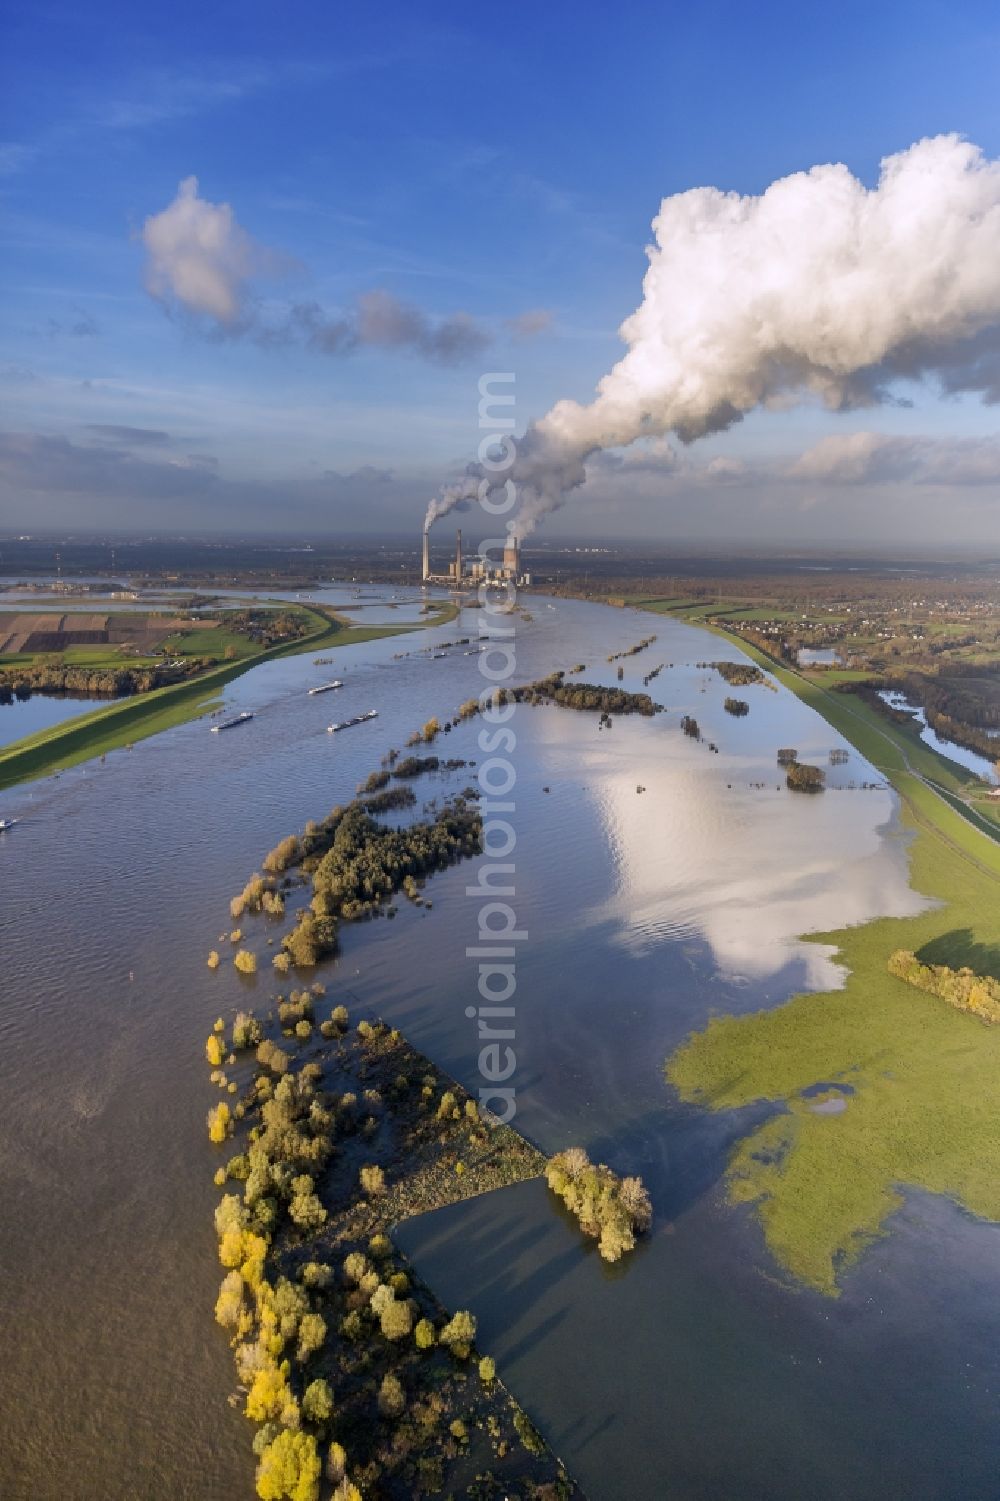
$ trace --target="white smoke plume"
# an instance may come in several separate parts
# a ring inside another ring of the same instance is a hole
[[[813,395],[836,411],[892,400],[892,381],[934,377],[945,391],[977,391],[987,400],[1000,400],[1000,164],[954,134],[925,139],[882,161],[878,184],[869,190],[842,165],[824,165],[778,180],[757,198],[703,187],[665,198],[656,217],[642,304],[620,328],[628,352],[602,380],[590,405],[561,400],[525,433],[511,474],[523,497],[515,528],[521,538],[586,479],[586,460],[596,453],[671,433],[685,443],[729,427],[755,408],[784,405]],[[427,524],[476,491],[474,470],[432,502]]]
[[[460,511],[467,509],[469,503],[478,497],[481,471],[478,465],[470,465],[465,476],[461,479],[447,486],[443,487],[439,495],[430,501],[425,517],[423,529],[426,533],[438,519],[456,509]]]

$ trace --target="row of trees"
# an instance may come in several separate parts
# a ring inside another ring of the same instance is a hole
[[[612,654],[608,656],[607,661],[610,663],[638,654],[647,648],[656,641],[657,637],[654,633],[648,637],[644,638],[634,645]]]
[[[938,997],[960,1010],[967,1011],[990,1023],[1000,1023],[1000,981],[991,976],[979,976],[969,967],[954,969],[944,965],[930,965],[922,963],[912,951],[899,950],[893,953],[888,962],[889,973],[915,987]]]
[[[191,658],[178,667],[163,665],[144,668],[128,666],[88,667],[67,665],[61,662],[38,662],[0,671],[0,704],[27,700],[33,693],[78,695],[92,697],[126,697],[177,682],[202,670],[209,664],[201,659]]]
[[[411,779],[440,768],[440,758],[435,755],[421,756],[413,755],[404,758],[395,764],[392,775],[398,779]]]

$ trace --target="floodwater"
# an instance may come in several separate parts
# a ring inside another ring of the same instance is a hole
[[[445,1303],[477,1312],[482,1345],[594,1501],[750,1497],[769,1501],[994,1498],[1000,1434],[993,1405],[1000,1375],[999,1233],[933,1199],[908,1198],[893,1235],[870,1252],[836,1303],[785,1285],[750,1217],[725,1205],[718,1184],[739,1121],[679,1105],[661,1078],[665,1054],[713,1013],[748,1010],[839,979],[831,950],[797,935],[916,908],[892,794],[854,751],[818,799],[784,792],[774,751],[794,744],[803,760],[822,761],[845,742],[786,691],[747,687],[748,717],[724,714],[725,682],[704,668],[706,636],[669,619],[531,596],[529,621],[513,616],[519,681],[585,661],[587,680],[618,681],[606,657],[656,630],[659,640],[622,664],[626,689],[663,661],[649,691],[669,712],[599,730],[594,716],[521,704],[515,711],[514,905],[528,934],[519,950],[516,1031],[518,1125],[547,1152],[578,1142],[622,1172],[642,1172],[657,1208],[654,1233],[622,1267],[606,1269],[537,1182],[412,1221],[400,1238]],[[268,977],[208,971],[204,957],[229,927],[228,901],[277,840],[347,797],[383,754],[433,714],[443,719],[483,686],[479,659],[454,646],[440,659],[427,649],[477,632],[473,610],[446,628],[335,651],[338,718],[378,707],[379,719],[330,737],[331,697],[305,692],[332,674],[308,655],[265,664],[227,686],[226,708],[256,714],[240,731],[218,736],[197,720],[92,765],[0,795],[0,814],[22,820],[0,843],[0,1159],[5,1326],[0,1493],[20,1501],[249,1501],[253,1488],[249,1424],[225,1401],[233,1382],[230,1352],[211,1315],[220,1274],[211,1217],[217,1196],[204,1116],[214,1100],[202,1049],[215,1016],[272,995]],[[481,860],[433,877],[431,911],[401,903],[398,919],[346,928],[341,959],[320,968],[331,1005],[344,998],[355,1018],[380,1012],[472,1090],[478,1086],[473,945],[480,903],[466,894]],[[481,760],[474,721],[439,741],[439,754]],[[475,773],[471,767],[416,783],[425,798],[464,786]],[[685,712],[702,725],[701,743],[679,731]],[[263,919],[247,931],[266,955]],[[349,590],[322,595],[343,608]]]
[[[796,655],[797,666],[804,667],[822,665],[834,665],[838,661],[836,650],[832,648],[800,648]]]
[[[972,750],[941,737],[928,723],[923,708],[910,702],[904,693],[885,689],[878,694],[891,708],[903,710],[911,714],[920,728],[920,738],[941,755],[973,772],[985,781],[996,783],[1000,780],[995,762]],[[1000,757],[1000,744],[998,744],[998,757]]]
[[[37,693],[25,700],[15,700],[8,704],[0,704],[0,748],[20,739],[108,705],[109,699],[92,699],[65,694],[47,695]]]

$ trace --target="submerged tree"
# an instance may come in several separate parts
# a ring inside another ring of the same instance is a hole
[[[549,1187],[558,1194],[578,1220],[584,1233],[598,1240],[600,1253],[604,1259],[613,1262],[635,1247],[635,1235],[649,1230],[652,1218],[652,1208],[648,1193],[638,1177],[619,1179],[605,1164],[593,1165],[582,1148],[572,1148],[553,1156],[545,1170]]]
[[[797,792],[816,793],[823,791],[825,784],[825,771],[820,767],[804,763],[794,762],[787,767],[786,780],[789,789]]]

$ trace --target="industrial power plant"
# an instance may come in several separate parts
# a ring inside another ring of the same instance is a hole
[[[531,585],[531,574],[521,571],[518,542],[509,536],[503,548],[502,560],[496,561],[477,552],[471,559],[463,559],[461,530],[457,530],[454,556],[442,572],[431,567],[429,540],[429,530],[425,529],[422,538],[422,582],[449,585],[454,587],[473,588],[483,583],[504,585],[511,583],[523,586]]]

